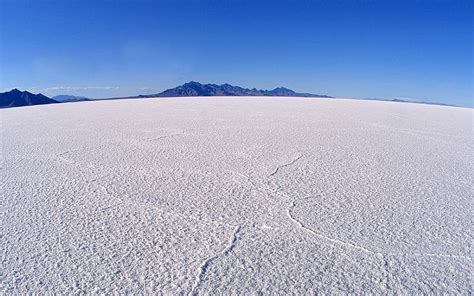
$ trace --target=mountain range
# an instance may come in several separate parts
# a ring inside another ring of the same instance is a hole
[[[176,87],[169,89],[157,94],[143,95],[122,98],[141,98],[164,97],[202,96],[272,96],[301,97],[330,98],[330,96],[305,93],[299,93],[287,88],[279,87],[272,90],[250,89],[231,85],[226,83],[221,85],[213,84],[202,84],[198,82],[192,81]],[[16,88],[8,92],[0,93],[0,108],[4,108],[55,103],[70,102],[87,101],[92,100],[85,97],[68,95],[60,95],[50,98],[42,94],[35,94],[25,91],[20,91]],[[123,99],[121,98],[113,98],[116,99]]]
[[[25,106],[46,104],[59,103],[57,101],[50,98],[41,94],[33,94],[29,92],[25,91],[19,91],[17,88],[5,93],[0,93],[0,108],[5,108]]]
[[[272,90],[264,90],[253,88],[254,89],[243,88],[238,86],[234,86],[226,83],[221,85],[213,84],[202,84],[198,82],[192,81],[180,86],[166,90],[158,94],[144,95],[137,96],[142,98],[153,97],[171,97],[194,96],[274,96],[297,97],[307,97],[332,98],[329,96],[306,93],[298,93],[290,89],[282,87],[279,87]]]

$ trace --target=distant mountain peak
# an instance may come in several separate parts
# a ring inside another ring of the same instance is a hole
[[[273,90],[284,91],[293,91],[289,89],[284,87],[278,87]]]
[[[225,83],[221,85],[213,84],[202,84],[195,81],[191,81],[174,88],[168,89],[158,94],[142,96],[140,97],[171,97],[194,96],[281,96],[304,97],[324,97],[328,98],[329,96],[320,95],[305,93],[297,93],[290,89],[283,87],[278,87],[272,90],[261,90],[254,88],[250,89],[232,85],[228,83]]]
[[[183,86],[201,86],[202,84],[198,82],[194,81],[189,81],[191,82],[188,82],[182,85]]]
[[[24,91],[23,92],[16,88],[12,89],[9,93],[14,94],[29,93],[28,92]]]
[[[0,93],[0,108],[4,108],[24,106],[37,105],[45,104],[58,103],[58,102],[41,94],[33,94],[29,92],[25,91],[21,91],[15,88],[8,92]]]

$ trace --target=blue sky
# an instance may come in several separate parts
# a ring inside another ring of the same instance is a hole
[[[472,1],[278,1],[84,1],[48,1],[0,0],[0,91],[15,87],[49,95],[64,94],[86,95],[95,98],[155,93],[191,80],[207,83],[230,83],[246,87],[269,88],[284,86],[299,91],[346,97],[406,98],[471,106],[473,97],[473,5]]]

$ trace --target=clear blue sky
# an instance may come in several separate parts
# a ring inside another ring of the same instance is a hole
[[[289,1],[96,1],[40,1],[0,0],[0,90],[16,87],[49,95],[64,94],[78,94],[93,97],[104,97],[155,93],[191,80],[207,83],[230,83],[246,87],[269,88],[285,86],[298,91],[346,97],[408,98],[472,106],[473,90],[473,1]]]

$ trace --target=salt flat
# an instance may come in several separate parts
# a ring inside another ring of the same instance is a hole
[[[331,293],[472,293],[472,279],[473,109],[402,103],[346,100],[252,97],[192,98],[123,100],[59,104],[1,110],[2,134],[1,248],[0,293],[112,293],[209,294],[235,293],[294,294]]]

